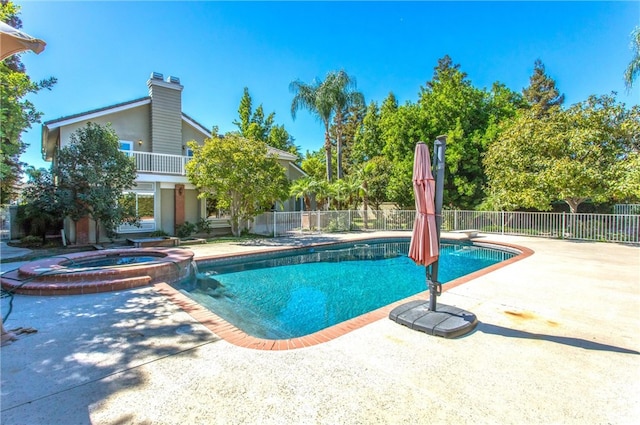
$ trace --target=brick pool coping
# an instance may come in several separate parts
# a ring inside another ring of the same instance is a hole
[[[55,295],[80,295],[131,289],[163,281],[173,282],[187,275],[194,254],[191,250],[172,248],[122,248],[80,252],[50,257],[30,262],[0,276],[0,283],[5,290],[18,294],[46,296]],[[129,254],[157,256],[158,260],[151,263],[139,263],[116,267],[107,267],[67,268],[62,264],[69,261],[77,261],[108,256],[126,255]]]
[[[388,316],[391,310],[397,306],[413,300],[422,300],[429,297],[429,291],[427,290],[364,314],[305,336],[290,339],[276,340],[259,338],[249,335],[191,299],[165,282],[160,282],[153,285],[157,292],[163,295],[220,338],[234,345],[246,348],[261,350],[289,350],[312,346],[327,342]],[[443,292],[461,285],[479,277],[533,255],[534,251],[528,248],[512,244],[482,240],[478,241],[478,245],[487,246],[498,246],[515,250],[520,253],[509,259],[461,277],[449,282],[442,287]],[[207,257],[198,258],[199,261],[234,257],[238,254],[226,254]],[[273,250],[258,250],[248,255],[256,254],[273,253]]]

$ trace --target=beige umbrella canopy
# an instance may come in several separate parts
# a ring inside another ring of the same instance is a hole
[[[0,61],[14,54],[27,50],[31,50],[37,54],[41,53],[44,50],[46,43],[42,40],[34,38],[23,32],[18,30],[3,22],[0,22]]]

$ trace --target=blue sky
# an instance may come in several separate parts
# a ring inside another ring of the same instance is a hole
[[[48,42],[45,51],[39,55],[25,53],[22,57],[30,76],[36,81],[53,75],[59,80],[52,91],[43,91],[31,98],[45,121],[149,95],[145,84],[152,71],[179,77],[183,86],[183,111],[208,128],[217,124],[222,132],[235,130],[234,122],[244,87],[248,87],[255,106],[262,103],[266,113],[276,112],[276,123],[283,124],[303,151],[322,148],[324,127],[306,111],[299,111],[295,121],[291,118],[289,82],[298,79],[307,82],[341,68],[354,77],[367,102],[380,102],[392,91],[401,103],[417,101],[420,88],[431,79],[438,59],[447,54],[457,63],[476,87],[490,87],[495,80],[518,92],[528,85],[535,59],[540,59],[566,99],[566,106],[584,100],[591,94],[599,95],[617,91],[619,100],[629,105],[640,104],[640,81],[629,94],[624,87],[623,72],[631,58],[630,33],[640,22],[640,2],[285,2],[94,2],[16,1],[22,8],[23,31]],[[37,125],[22,137],[30,145],[22,160],[37,167],[49,167],[41,158],[41,125]]]

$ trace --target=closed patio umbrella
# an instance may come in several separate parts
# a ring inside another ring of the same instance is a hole
[[[433,302],[431,306],[435,311],[435,297],[437,291],[432,280],[430,265],[438,260],[439,252],[439,244],[435,213],[435,181],[431,169],[431,162],[428,148],[425,143],[419,142],[416,146],[415,150],[413,174],[413,186],[415,199],[416,215],[408,256],[417,264],[427,266],[427,282]]]
[[[27,50],[31,50],[37,54],[41,53],[44,50],[46,43],[42,40],[34,38],[23,32],[18,30],[3,22],[0,22],[0,61],[14,54]]]
[[[415,197],[416,215],[408,256],[418,264],[426,266],[426,279],[429,290],[429,301],[419,300],[409,301],[394,308],[388,315],[391,320],[415,330],[447,338],[454,338],[470,332],[477,325],[477,319],[474,314],[457,307],[436,303],[436,297],[441,293],[441,285],[438,281],[439,251],[441,214],[443,200],[446,136],[439,136],[434,145],[434,166],[437,171],[437,182],[432,174],[428,148],[422,141],[416,145],[414,162],[413,183]]]
[[[427,266],[438,260],[439,250],[435,214],[435,181],[431,171],[431,163],[428,148],[425,143],[419,142],[416,146],[414,159],[413,180],[413,186],[415,198],[416,214],[412,236],[409,249],[409,257],[414,260],[417,264]]]

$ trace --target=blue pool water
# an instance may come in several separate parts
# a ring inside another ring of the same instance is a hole
[[[407,256],[409,240],[344,244],[330,248],[298,250],[292,253],[218,261],[200,268],[197,279],[176,284],[177,288],[235,326],[255,337],[271,339],[287,339],[309,334],[368,312],[426,290],[425,266],[418,266]],[[510,252],[468,245],[442,244],[439,271],[439,282],[444,283],[507,259],[514,255]]]

